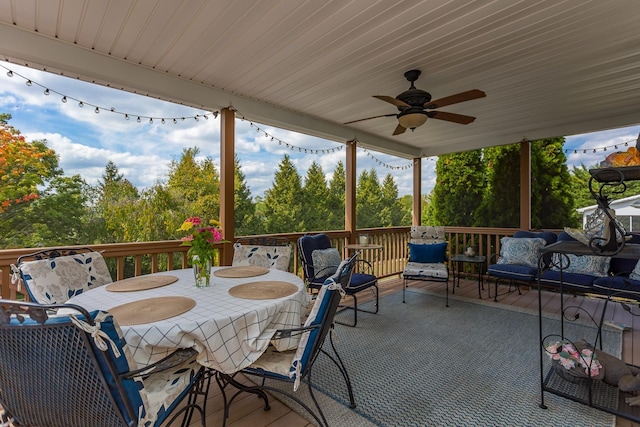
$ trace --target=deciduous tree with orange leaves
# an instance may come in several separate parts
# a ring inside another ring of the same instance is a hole
[[[59,174],[57,155],[52,149],[48,148],[45,141],[27,141],[20,131],[9,125],[8,121],[12,118],[10,114],[0,114],[0,214],[5,213],[22,205],[38,198],[38,186],[44,185],[45,181]]]

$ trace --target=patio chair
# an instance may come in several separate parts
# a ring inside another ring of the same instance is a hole
[[[40,251],[19,257],[17,261],[18,267],[12,266],[14,277],[13,281],[18,281],[18,272],[21,277],[30,299],[41,304],[60,304],[64,303],[74,296],[93,288],[111,283],[112,279],[104,259],[100,253],[88,248],[55,248]]]
[[[216,372],[216,379],[221,389],[224,403],[224,426],[229,415],[229,408],[237,396],[244,392],[255,394],[264,400],[264,411],[271,409],[266,391],[286,396],[297,403],[309,413],[320,426],[328,426],[325,416],[314,394],[311,375],[315,360],[321,353],[329,357],[338,368],[344,378],[349,396],[351,408],[356,407],[350,380],[345,366],[336,349],[333,338],[334,318],[343,293],[343,287],[349,283],[355,267],[357,254],[341,262],[335,274],[326,279],[319,292],[307,320],[301,328],[278,330],[274,338],[300,335],[300,341],[297,349],[284,352],[279,352],[271,345],[258,360],[241,372],[246,375],[259,378],[255,385],[249,385],[238,382],[233,375]],[[307,383],[309,394],[318,412],[317,414],[306,404],[294,394],[267,384],[266,379],[293,383],[293,392],[296,392],[302,379]],[[326,351],[322,346],[328,333],[333,355]],[[229,384],[238,389],[228,400],[225,390]]]
[[[292,251],[291,245],[288,239],[275,237],[261,237],[257,238],[238,238],[234,244],[234,253],[232,262],[232,266],[259,266],[278,269],[284,271],[289,271]]]
[[[183,414],[183,426],[190,422],[195,410],[200,414],[201,425],[205,427],[205,406],[210,381],[205,369],[197,363],[195,349],[180,349],[153,365],[139,367],[133,360],[120,328],[109,313],[102,311],[88,312],[79,306],[64,304],[46,305],[4,300],[0,300],[0,401],[4,410],[2,425],[20,426],[77,427],[153,426],[168,425]],[[52,307],[58,310],[58,315],[50,316]],[[197,403],[199,397],[203,397],[202,404]],[[176,409],[186,397],[185,404]]]
[[[302,264],[304,279],[309,289],[319,289],[328,277],[334,274],[342,259],[339,251],[331,246],[331,241],[326,234],[321,233],[314,235],[305,235],[298,240],[299,257]],[[358,311],[374,314],[378,313],[379,305],[379,290],[376,277],[373,273],[373,268],[369,262],[359,259],[356,263],[356,267],[349,284],[344,287],[345,294],[353,298],[353,306],[344,306],[343,309],[352,309],[354,313],[353,323],[344,323],[336,321],[337,323],[355,327],[358,319],[357,315]],[[367,289],[372,289],[375,294],[375,310],[366,310],[358,307],[357,294]]]
[[[405,301],[405,291],[410,281],[414,280],[444,282],[446,287],[446,306],[449,306],[448,300],[449,290],[448,286],[449,276],[447,249],[448,242],[445,239],[445,232],[443,226],[412,226],[410,232],[410,238],[408,244],[409,256],[409,260],[402,274],[403,280],[403,304]]]

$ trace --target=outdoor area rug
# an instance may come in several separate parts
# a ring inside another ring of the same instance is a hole
[[[546,410],[540,408],[539,333],[537,311],[506,308],[491,302],[454,296],[447,309],[442,297],[417,290],[408,292],[405,305],[400,293],[381,298],[379,314],[360,314],[357,328],[336,325],[337,346],[352,379],[357,408],[349,408],[345,383],[336,367],[323,355],[319,355],[313,370],[313,383],[330,426],[476,426],[480,425],[503,426],[615,426],[615,417],[611,415],[549,393],[545,393]],[[608,329],[603,332],[604,351],[620,356],[622,341],[622,332]],[[584,338],[592,343],[595,337],[595,328],[565,322],[565,335],[573,339]],[[559,320],[544,318],[544,333],[559,332]],[[302,384],[295,396],[307,401],[306,384]],[[353,316],[348,311],[337,316]]]

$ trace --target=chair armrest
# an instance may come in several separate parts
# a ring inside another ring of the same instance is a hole
[[[180,365],[194,357],[199,353],[191,348],[185,348],[183,349],[179,349],[162,359],[152,364],[136,370],[125,373],[120,375],[120,378],[125,379],[129,379],[138,376],[147,376],[153,373],[161,372],[175,367]]]
[[[303,334],[304,332],[311,331],[317,329],[321,327],[321,325],[311,325],[309,326],[304,326],[296,328],[280,329],[276,331],[272,338],[273,339],[283,339],[297,336]]]
[[[368,261],[361,259],[357,259],[354,271],[357,272],[373,275],[373,268],[372,264]]]

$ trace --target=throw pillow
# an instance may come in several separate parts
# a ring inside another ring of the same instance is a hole
[[[338,250],[334,248],[329,248],[325,249],[317,249],[312,252],[312,261],[315,274],[319,277],[324,277],[332,275],[336,273],[337,269],[341,262],[342,258]]]
[[[524,265],[532,267],[537,267],[541,249],[546,245],[546,241],[542,238],[526,238],[504,237],[501,240],[500,255],[497,264],[513,264]]]
[[[640,281],[640,259],[636,264],[632,272],[630,273],[629,278],[633,280],[637,280]]]
[[[573,273],[582,274],[600,277],[604,277],[608,275],[608,271],[610,266],[611,257],[607,257],[594,255],[588,255],[560,254],[554,253],[552,259],[553,265],[552,270],[560,271],[559,265],[563,265],[563,271],[567,273]],[[567,258],[568,260],[568,267],[567,264]]]
[[[428,263],[441,263],[445,261],[446,257],[447,242],[441,242],[443,243],[425,244],[421,244],[409,243],[409,262]]]

